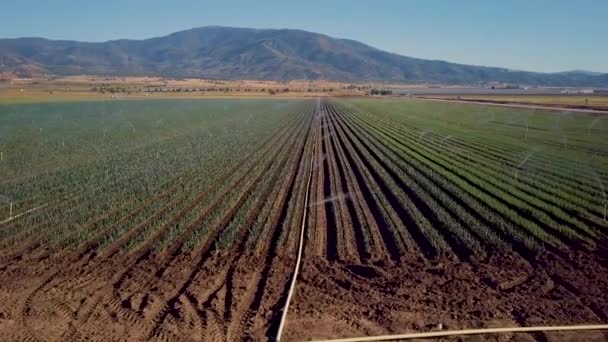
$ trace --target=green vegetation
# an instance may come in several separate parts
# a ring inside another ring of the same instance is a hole
[[[139,256],[152,252],[168,251],[167,265],[182,252],[208,253],[222,246],[261,253],[277,250],[297,228],[301,218],[311,158],[317,158],[312,185],[316,204],[310,214],[308,237],[323,236],[327,257],[333,260],[348,254],[366,258],[380,254],[396,259],[409,252],[431,257],[454,254],[461,259],[498,250],[514,250],[525,257],[542,248],[557,253],[567,249],[593,251],[606,236],[608,165],[608,118],[590,115],[401,99],[338,99],[327,101],[263,100],[167,100],[10,105],[0,106],[0,174],[0,219],[8,219],[9,199],[22,217],[1,223],[0,248],[8,248],[31,240],[57,250],[86,246],[110,255],[128,250]]]
[[[186,216],[172,217],[187,205],[190,209],[203,208],[213,199],[212,195],[228,189],[228,180],[246,177],[251,170],[241,166],[248,164],[248,154],[256,154],[262,143],[266,143],[278,132],[293,124],[294,120],[306,105],[306,101],[234,100],[153,100],[146,101],[96,102],[14,105],[0,105],[0,150],[3,156],[0,162],[0,193],[14,200],[14,211],[18,214],[40,206],[46,207],[4,225],[0,235],[0,244],[6,247],[32,237],[58,247],[74,246],[91,239],[101,246],[108,246],[128,234],[127,247],[134,247],[156,231],[170,223],[173,234],[179,234],[196,212],[188,211]],[[0,203],[0,219],[8,219],[8,204]]]
[[[392,95],[393,92],[391,90],[381,89],[375,89],[375,88],[370,90],[370,95]]]
[[[371,184],[385,184],[375,191],[385,195],[378,198],[384,208],[394,208],[394,213],[387,212],[388,219],[396,222],[394,234],[401,235],[404,245],[416,245],[429,255],[450,249],[460,256],[466,257],[474,252],[508,247],[523,253],[541,246],[553,250],[563,247],[594,250],[596,241],[606,238],[606,208],[607,202],[605,185],[608,179],[608,118],[600,116],[463,104],[439,103],[405,99],[390,100],[350,99],[338,101],[333,119],[343,132],[343,140],[350,140],[350,154],[361,157],[360,168],[369,170],[376,174],[366,181]]]

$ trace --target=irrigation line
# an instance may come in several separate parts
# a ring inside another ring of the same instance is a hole
[[[572,326],[546,326],[524,327],[491,328],[477,329],[453,330],[430,332],[416,333],[412,333],[396,335],[388,335],[364,337],[345,338],[341,339],[318,340],[315,342],[362,342],[377,341],[400,340],[409,339],[432,338],[452,336],[487,334],[504,333],[516,333],[539,332],[564,331],[604,330],[608,330],[608,325],[576,325]]]
[[[305,234],[305,228],[307,221],[308,207],[310,188],[314,169],[315,143],[313,143],[311,158],[311,166],[306,188],[305,199],[303,210],[303,214],[301,226],[296,263],[291,281],[290,287],[287,296],[283,309],[279,326],[275,339],[277,342],[280,341],[286,320],[289,306],[295,287],[300,267],[303,249]]]
[[[24,212],[8,218],[2,221],[0,221],[0,224],[3,224],[11,221],[20,217],[28,214],[35,211],[43,208],[47,206],[49,204],[47,203],[34,208],[28,210]]]

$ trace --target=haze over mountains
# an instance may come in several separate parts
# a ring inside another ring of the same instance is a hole
[[[555,73],[541,73],[511,70],[503,68],[465,65],[436,60],[427,60],[403,56],[383,51],[353,40],[333,38],[325,35],[300,30],[284,29],[254,29],[211,26],[177,32],[167,36],[142,40],[118,40],[98,43],[52,40],[35,38],[0,39],[0,74],[12,73],[21,76],[48,75],[83,75],[194,77],[199,78],[277,80],[307,79],[312,80],[323,79],[354,82],[358,81],[423,82],[447,84],[475,84],[481,82],[505,82],[526,85],[608,87],[608,75],[583,71],[574,71]]]

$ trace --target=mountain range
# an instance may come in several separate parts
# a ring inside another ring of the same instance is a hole
[[[189,78],[271,80],[281,81],[297,79],[314,80],[320,79],[352,82],[365,81],[379,81],[409,83],[472,84],[498,82],[545,86],[575,86],[608,87],[608,75],[583,71],[573,71],[557,73],[544,73],[512,70],[504,68],[466,65],[437,60],[428,60],[409,57],[387,52],[353,40],[335,38],[325,35],[301,30],[287,29],[256,29],[210,26],[181,31],[166,36],[141,40],[116,40],[104,42],[84,42],[35,38],[0,39],[0,74],[10,73],[23,77],[43,75],[155,76]]]

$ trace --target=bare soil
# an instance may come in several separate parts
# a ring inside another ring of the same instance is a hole
[[[82,340],[203,340],[207,341],[270,340],[276,330],[278,316],[294,261],[290,256],[267,258],[235,252],[220,252],[210,256],[201,264],[191,255],[178,257],[171,266],[170,277],[151,273],[166,256],[152,256],[117,287],[116,276],[124,270],[123,258],[105,259],[88,254],[74,260],[74,256],[49,255],[41,248],[3,260],[0,270],[0,334],[8,341],[29,340],[77,341]],[[596,323],[607,323],[608,306],[606,266],[588,255],[573,255],[569,261],[561,260],[550,254],[538,255],[535,264],[513,255],[491,255],[484,259],[464,263],[452,258],[442,258],[430,261],[418,256],[403,256],[399,262],[351,263],[336,262],[315,254],[316,246],[309,245],[287,321],[284,340],[289,341],[434,330],[441,326],[445,329],[500,326],[521,326]],[[590,335],[602,340],[608,336],[595,333]]]

